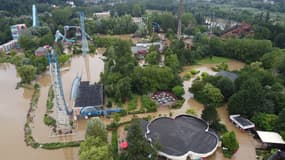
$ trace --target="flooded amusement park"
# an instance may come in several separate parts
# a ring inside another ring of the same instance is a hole
[[[31,160],[48,160],[52,159],[69,160],[79,160],[78,154],[79,148],[67,148],[56,150],[52,150],[34,149],[30,147],[27,147],[24,141],[24,126],[28,109],[33,93],[33,89],[19,88],[21,89],[15,89],[20,79],[17,74],[15,66],[10,64],[0,64],[0,85],[1,89],[0,93],[1,99],[0,104],[2,112],[0,114],[0,123],[2,123],[2,134],[0,139],[1,143],[0,149],[2,158],[5,159],[21,159],[23,158]],[[36,82],[40,85],[40,95],[38,103],[38,107],[35,112],[34,121],[32,125],[32,133],[35,140],[42,143],[75,141],[84,139],[86,124],[87,120],[78,120],[77,125],[76,134],[71,136],[57,137],[49,137],[50,128],[43,123],[44,115],[46,111],[46,103],[51,83],[49,72],[47,72],[37,78]],[[68,64],[63,67],[64,69],[61,71],[63,86],[65,97],[69,96],[73,80],[77,75],[82,74],[82,80],[89,80],[91,83],[100,82],[100,75],[104,70],[104,63],[102,60],[102,54],[98,54],[96,55],[88,55],[86,59],[81,56],[73,56]],[[228,119],[228,114],[225,106],[224,106],[217,109],[222,123],[226,125],[227,129],[236,133],[241,148],[238,151],[231,159],[238,160],[246,159],[249,160],[255,160],[255,142],[252,137],[236,128]],[[171,109],[167,107],[159,107],[157,112],[153,113],[137,114],[136,117],[150,117],[171,116],[173,117],[180,114],[185,114],[188,109],[193,109],[199,117],[205,107],[194,99],[192,94],[188,91],[196,77],[194,77],[189,80],[183,82],[185,93],[184,97],[185,101],[183,105],[180,109]],[[215,66],[215,64],[202,64],[204,65],[199,65],[184,67],[184,72],[181,73],[181,76],[193,69],[200,71],[200,75],[203,71],[211,75],[217,74],[211,68]],[[229,70],[240,70],[245,64],[233,60],[228,62]],[[216,153],[208,159],[212,160],[223,160],[225,159],[220,149],[218,149]],[[127,138],[126,137],[125,125],[118,128],[118,140]],[[131,120],[135,115],[129,115],[121,118],[120,122],[126,122]],[[103,122],[107,124],[111,123],[111,119],[106,118],[102,118]],[[138,108],[140,108],[140,104],[138,102]],[[89,66],[85,67],[85,63]],[[87,58],[87,63],[85,62]]]

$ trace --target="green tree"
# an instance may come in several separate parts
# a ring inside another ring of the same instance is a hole
[[[273,113],[274,111],[275,104],[271,100],[266,98],[266,92],[263,88],[261,84],[258,80],[254,78],[249,78],[251,79],[246,80],[243,83],[241,89],[236,93],[229,99],[228,109],[231,115],[232,114],[240,114],[250,118],[256,113],[260,112],[269,113]],[[252,76],[254,75],[249,75]]]
[[[280,48],[285,48],[285,33],[281,33],[277,35],[274,41],[275,45]]]
[[[127,77],[120,79],[116,85],[115,96],[117,98],[124,101],[130,98],[131,98],[132,93],[131,86],[131,79],[130,77]]]
[[[116,113],[112,115],[113,120],[115,123],[119,123],[121,118],[119,113]]]
[[[173,70],[173,72],[177,73],[179,72],[181,68],[179,67],[181,67],[180,63],[176,54],[171,54],[173,55],[166,56],[165,61],[165,65],[169,67]]]
[[[184,94],[185,92],[183,87],[181,86],[176,86],[172,88],[172,92],[178,97],[181,98]]]
[[[21,35],[19,38],[19,43],[20,47],[26,50],[34,49],[38,46],[36,42],[35,41],[32,36],[26,35]]]
[[[276,122],[275,130],[276,130],[280,133],[283,138],[285,138],[285,109],[284,109],[279,113],[278,118]]]
[[[162,67],[150,65],[151,66],[143,67],[145,68],[137,67],[135,68],[132,74],[132,84],[134,92],[141,94],[145,94],[159,90],[168,90],[172,89],[173,86],[178,85],[172,82],[174,82],[175,78],[175,77],[172,71],[169,67]],[[175,81],[175,82],[179,82],[177,81]]]
[[[21,82],[26,83],[31,83],[31,81],[35,79],[36,73],[36,68],[34,66],[30,65],[22,65],[24,66],[20,66],[18,69],[18,72],[21,78]]]
[[[222,137],[222,143],[223,147],[227,148],[224,150],[223,150],[225,155],[227,158],[231,158],[234,153],[238,150],[239,146],[239,144],[236,138],[236,136],[234,132],[229,132],[225,133]]]
[[[211,106],[206,106],[203,111],[201,117],[211,125],[212,123],[217,122],[219,121],[219,117],[215,107]]]
[[[159,54],[155,51],[150,52],[149,54],[147,54],[145,59],[146,61],[147,62],[152,65],[154,65],[158,64],[159,58]]]
[[[224,98],[220,90],[212,85],[213,84],[207,83],[206,83],[202,90],[202,91],[201,95],[202,93],[204,100],[203,99],[204,103],[204,104],[213,106],[217,106],[218,105],[222,102],[223,102],[223,98]]]
[[[85,141],[80,144],[80,148],[79,152],[80,156],[80,160],[111,160],[112,158],[111,151],[110,147],[107,142],[103,140],[99,137],[87,137]]]
[[[101,140],[106,141],[107,141],[107,131],[105,126],[102,121],[98,118],[93,118],[88,121],[86,132],[85,135],[87,137],[96,137],[94,138],[99,137]]]
[[[235,90],[233,81],[232,82],[229,78],[223,77],[221,78],[217,81],[217,83],[216,87],[219,88],[225,99],[225,100],[229,100],[227,99],[229,98],[233,95]]]
[[[68,24],[68,20],[71,18],[72,14],[72,9],[70,7],[66,7],[64,8],[59,8],[55,9],[52,11],[53,19],[57,25],[64,25]]]
[[[139,17],[143,14],[144,10],[142,5],[138,3],[136,3],[132,5],[132,16],[137,17]]]
[[[261,130],[269,131],[273,131],[274,128],[277,120],[278,118],[278,116],[274,114],[260,113],[258,113],[253,116],[252,120],[255,124],[256,127]]]
[[[262,66],[266,69],[277,69],[278,65],[282,63],[282,61],[285,57],[285,52],[283,50],[279,49],[278,49],[276,50],[275,50],[271,52],[264,54],[261,58]]]
[[[127,142],[128,140],[129,145],[127,151],[127,160],[156,160],[157,156],[157,151],[155,147],[156,146],[151,146],[149,142],[148,143],[144,136],[141,129],[140,122],[138,119],[133,119],[131,124],[128,129]]]

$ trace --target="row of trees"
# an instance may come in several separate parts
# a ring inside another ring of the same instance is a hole
[[[138,27],[133,21],[131,16],[127,15],[119,17],[113,17],[108,19],[90,20],[86,21],[86,29],[89,34],[93,34],[97,33],[104,34],[126,34],[135,33],[135,32],[138,28]]]
[[[123,3],[119,3],[112,7],[111,11],[111,15],[114,16],[120,16],[127,15],[127,14],[132,16],[135,17],[141,17],[145,12],[145,8],[140,2],[139,4],[136,0],[136,2]]]
[[[224,41],[218,37],[208,38],[204,36],[200,36],[196,37],[196,45],[193,51],[197,53],[195,54],[202,54],[212,56],[212,55],[221,56],[237,59],[248,63],[256,61],[266,53],[270,52],[272,49],[272,44],[269,40],[265,40],[243,39],[228,39]]]

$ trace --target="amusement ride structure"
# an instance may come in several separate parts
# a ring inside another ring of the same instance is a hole
[[[60,71],[60,65],[58,62],[58,56],[55,50],[51,47],[49,48],[50,52],[48,54],[49,67],[51,80],[55,97],[56,111],[56,120],[57,124],[56,133],[59,134],[67,134],[72,133],[71,118],[70,118],[74,111],[70,108],[65,99],[63,88]],[[77,29],[76,30],[76,36],[81,36],[82,54],[85,61],[85,66],[87,74],[87,78],[89,82],[90,77],[88,71],[89,73],[89,66],[87,56],[86,56],[89,50],[88,46],[88,42],[87,38],[92,39],[85,31],[84,14],[83,12],[80,12],[80,26],[64,26],[64,34],[61,34],[58,29],[55,34],[54,44],[54,48],[61,39],[62,42],[67,42],[72,44],[77,41],[74,39],[67,38],[67,31],[73,28]],[[86,118],[94,116],[105,116],[115,112],[121,112],[121,109],[108,109],[104,110],[96,107],[89,106],[81,109],[80,114],[81,116]],[[79,88],[81,81],[81,76],[77,75],[73,83],[70,96],[70,99],[76,99],[78,96]]]

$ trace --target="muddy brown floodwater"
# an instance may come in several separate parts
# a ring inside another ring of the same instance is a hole
[[[25,89],[21,88],[17,90],[15,88],[20,79],[17,74],[15,66],[10,64],[0,64],[0,110],[1,108],[0,117],[1,134],[0,139],[0,149],[1,159],[17,160],[21,159],[28,160],[79,160],[78,153],[79,148],[68,148],[56,150],[52,150],[34,149],[30,147],[27,147],[24,141],[24,126],[26,115],[33,92],[33,90]],[[44,114],[46,110],[46,103],[48,92],[50,85],[50,78],[48,72],[45,73],[36,80],[41,85],[40,96],[32,129],[32,133],[36,141],[43,143],[44,142],[69,141],[74,140],[81,140],[84,138],[86,123],[85,119],[78,121],[78,125],[77,134],[74,136],[69,136],[58,138],[49,137],[49,127],[45,126],[43,122]],[[64,66],[70,68],[62,72],[62,77],[63,87],[66,99],[68,99],[71,88],[72,82],[76,75],[82,73],[82,79],[87,81],[87,76],[83,58],[80,56],[71,57],[71,64]],[[100,73],[104,71],[104,62],[100,59],[103,55],[88,55],[90,82],[92,83],[100,81]]]
[[[17,160],[21,159],[34,160],[78,160],[78,148],[68,148],[49,151],[51,150],[34,149],[30,147],[27,147],[24,141],[24,129],[25,118],[33,91],[28,89],[21,88],[17,90],[15,89],[17,84],[20,80],[17,74],[15,66],[10,64],[0,64],[0,110],[1,108],[0,117],[1,132],[0,143],[1,141],[0,149],[1,159]],[[41,86],[40,95],[38,106],[34,120],[32,131],[34,138],[39,142],[47,142],[64,141],[79,140],[83,139],[86,125],[86,120],[82,120],[78,121],[78,125],[77,134],[74,136],[69,136],[58,138],[49,137],[49,133],[50,129],[43,124],[43,119],[46,108],[46,103],[48,92],[50,85],[50,78],[48,72],[38,78],[37,81]],[[66,99],[68,99],[73,79],[79,74],[82,74],[82,79],[85,80],[89,79],[91,83],[98,82],[100,79],[100,73],[104,71],[104,64],[101,59],[103,55],[90,55],[85,59],[81,56],[76,56],[71,59],[71,63],[65,66],[69,69],[61,72],[62,75],[63,87]],[[255,160],[254,141],[248,134],[238,131],[228,120],[228,114],[225,107],[218,108],[218,110],[222,123],[226,124],[227,128],[234,131],[237,135],[241,147],[232,159],[237,160]],[[193,95],[187,91],[189,87],[191,87],[193,79],[189,81],[185,81],[184,84],[185,93],[184,97],[186,100],[181,109],[177,110],[171,110],[166,107],[160,107],[156,113],[140,114],[136,117],[140,117],[153,116],[151,117],[168,116],[171,111],[173,116],[185,113],[189,107],[193,109],[200,115],[203,109],[203,105],[193,99]],[[185,71],[189,71],[193,68],[212,74],[215,73],[209,69],[215,65],[204,65],[202,66],[193,66],[184,68]],[[242,68],[245,65],[236,61],[231,61],[229,64],[229,69],[234,70]],[[219,149],[210,159],[213,160],[224,160],[223,155]],[[119,138],[126,138],[126,132],[124,132],[124,126],[121,126],[118,131]],[[121,122],[129,121],[134,117],[132,116],[121,117]],[[103,122],[110,123],[112,119],[102,118]],[[88,61],[89,67],[86,69],[84,61]]]
[[[240,147],[239,149],[230,160],[256,160],[256,158],[255,147],[258,146],[258,142],[256,142],[252,136],[247,133],[243,132],[234,126],[229,120],[229,115],[226,108],[228,106],[222,106],[224,107],[217,108],[218,113],[221,120],[221,123],[225,124],[228,130],[230,131],[234,131],[237,137]],[[184,98],[187,100],[183,105],[181,109],[175,111],[175,114],[180,114],[186,111],[191,108],[191,109],[195,110],[198,116],[200,116],[204,108],[202,104],[198,102],[193,98],[193,94],[186,92],[192,85],[192,83],[195,78],[196,77],[193,77],[189,80],[184,82],[184,86],[185,92]],[[200,65],[184,67],[184,72],[180,73],[182,77],[184,74],[192,69],[195,69],[200,71],[200,75],[202,72],[206,72],[211,75],[215,75],[217,73],[213,71],[210,69],[216,65],[217,64],[208,64],[204,65]],[[239,70],[244,67],[245,64],[238,61],[233,60],[233,61],[228,62],[229,68],[230,71],[235,70]],[[221,148],[219,148],[216,152],[215,154],[208,158],[206,159],[211,160],[228,160],[228,159],[224,157]]]

